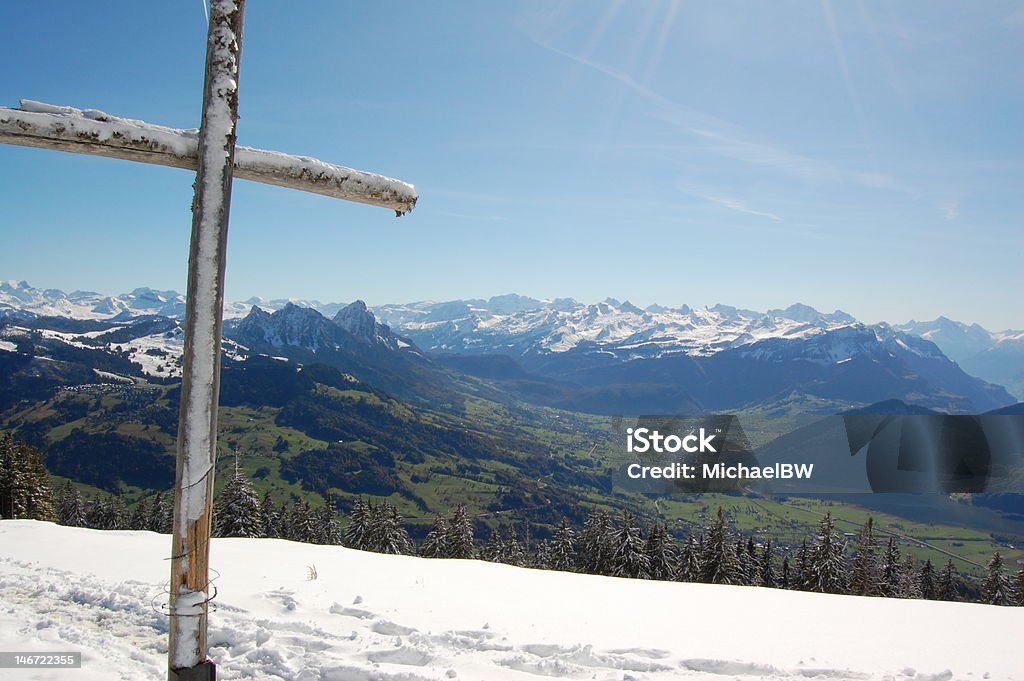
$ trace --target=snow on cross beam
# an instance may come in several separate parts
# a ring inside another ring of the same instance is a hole
[[[198,168],[198,130],[172,128],[115,116],[96,110],[54,105],[22,99],[19,110],[0,106],[0,143],[83,153],[193,170]],[[393,209],[399,217],[412,210],[418,198],[415,188],[410,184],[377,174],[328,163],[312,158],[237,145],[235,149],[233,177],[326,195],[330,197]]]

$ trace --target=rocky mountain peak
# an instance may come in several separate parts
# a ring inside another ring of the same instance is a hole
[[[333,318],[333,322],[359,340],[370,345],[382,345],[391,349],[398,349],[399,344],[390,327],[377,321],[373,313],[369,311],[364,301],[358,299],[339,311]]]

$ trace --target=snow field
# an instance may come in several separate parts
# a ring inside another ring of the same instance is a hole
[[[210,554],[218,593],[210,620],[209,649],[221,679],[286,679],[290,681],[424,681],[456,678],[488,680],[556,678],[651,681],[674,679],[730,680],[857,679],[868,681],[1024,680],[1020,656],[1024,641],[1024,609],[965,604],[859,598],[751,588],[653,582],[539,571],[473,561],[431,560],[272,540],[215,539]],[[82,670],[0,671],[0,679],[157,679],[165,675],[167,619],[164,613],[170,537],[146,532],[104,532],[29,521],[1,521],[0,526],[0,650],[83,651]]]

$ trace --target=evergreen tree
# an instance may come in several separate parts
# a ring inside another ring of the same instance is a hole
[[[772,588],[778,586],[778,582],[773,564],[773,548],[770,539],[763,548],[759,564],[757,585]]]
[[[612,544],[613,527],[607,511],[596,509],[591,511],[584,525],[579,544],[580,567],[582,572],[590,574],[603,575],[610,575],[612,571],[612,558],[614,551]]]
[[[987,574],[981,589],[981,602],[993,605],[1009,605],[1012,596],[1009,581],[1003,571],[1003,560],[998,550],[987,565]]]
[[[703,539],[695,541],[692,535],[688,535],[686,541],[681,549],[676,576],[676,581],[689,582],[696,582],[700,580],[701,576],[701,569],[699,558],[702,548],[701,546]]]
[[[900,577],[900,553],[893,537],[889,537],[886,550],[883,560],[881,572],[881,589],[883,595],[891,597],[898,597],[900,589],[899,579]]]
[[[791,579],[789,559],[788,556],[784,556],[782,567],[782,572],[780,586],[783,589],[789,589],[791,586]]]
[[[68,480],[60,489],[57,496],[57,510],[58,522],[63,525],[74,527],[86,527],[86,521],[84,508],[80,493]]]
[[[1024,566],[1016,573],[1013,584],[1013,599],[1012,604],[1019,607],[1024,607]]]
[[[918,578],[920,597],[930,600],[936,600],[938,592],[936,581],[936,574],[932,563],[929,558],[925,563],[920,572]]]
[[[510,565],[521,567],[525,566],[527,558],[525,549],[519,540],[516,530],[513,527],[509,532],[507,538],[501,543],[500,554],[500,562]]]
[[[264,536],[262,517],[259,499],[251,484],[242,472],[236,466],[235,473],[223,488],[214,505],[213,527],[214,537],[236,537],[255,538]]]
[[[746,580],[746,584],[751,585],[758,584],[760,580],[760,576],[759,571],[760,565],[757,553],[757,548],[752,535],[746,540],[746,554],[743,560]]]
[[[939,579],[937,594],[937,599],[945,601],[955,601],[959,600],[959,594],[958,581],[951,558],[949,559]]]
[[[908,553],[905,556],[900,568],[898,591],[898,597],[902,598],[913,599],[921,598],[919,575],[916,566],[916,562],[912,555]]]
[[[271,492],[268,489],[260,503],[261,521],[263,536],[270,538],[281,538],[280,523],[280,516],[271,496]]]
[[[391,554],[410,554],[414,551],[412,541],[402,523],[402,519],[396,507],[385,502],[371,510],[371,528],[369,536],[369,549],[380,553]]]
[[[830,510],[823,518],[819,526],[818,537],[809,557],[807,588],[814,592],[841,594],[845,593],[848,581],[844,553],[845,543],[841,536],[835,529],[835,522]]]
[[[730,541],[730,532],[725,520],[724,511],[719,506],[715,522],[707,530],[702,553],[700,557],[701,571],[700,581],[715,584],[741,584],[743,578],[742,569],[737,558],[736,552]]]
[[[563,517],[551,540],[546,547],[545,558],[546,568],[554,570],[571,571],[576,568],[575,553],[576,538],[575,534],[568,520]]]
[[[304,498],[293,504],[288,516],[288,526],[289,538],[293,541],[309,543],[315,543],[319,540],[312,510],[309,504]]]
[[[793,579],[792,588],[799,590],[808,590],[810,571],[810,551],[805,538],[802,542],[796,556],[796,573]]]
[[[448,546],[449,557],[463,559],[473,558],[474,548],[474,533],[472,523],[465,505],[460,503],[456,509],[449,523],[450,532]]]
[[[166,495],[162,492],[158,492],[153,501],[147,522],[146,529],[155,532],[163,534],[171,534],[173,521],[171,504]]]
[[[660,580],[671,580],[676,573],[677,565],[677,558],[674,540],[664,524],[656,524],[651,530],[648,536],[645,548],[645,552],[650,566],[649,571],[651,579]]]
[[[491,531],[489,539],[480,550],[480,558],[489,562],[502,562],[502,554],[504,542],[503,530],[500,528],[496,528]]]
[[[338,545],[342,543],[342,532],[337,517],[334,497],[328,492],[325,496],[323,505],[314,512],[314,524],[316,528],[317,543],[331,545]]]
[[[538,569],[551,570],[556,570],[552,567],[554,560],[552,553],[552,540],[546,539],[539,542],[535,551],[531,558],[528,558],[528,566]]]
[[[435,518],[431,529],[425,539],[421,549],[421,555],[430,558],[445,558],[449,557],[449,541],[450,531],[447,519],[439,514]]]
[[[747,585],[749,582],[749,574],[743,537],[740,533],[737,537],[734,549],[736,564],[738,567],[738,579],[736,583],[740,585]]]
[[[277,514],[278,522],[278,538],[287,539],[291,539],[292,535],[291,520],[291,513],[286,503],[282,501],[278,508]]]
[[[877,553],[878,549],[873,527],[873,518],[869,517],[860,531],[851,570],[850,593],[854,595],[867,596],[877,596],[882,594],[881,574],[879,570]]]
[[[25,517],[36,520],[52,520],[56,519],[56,514],[48,472],[45,466],[42,453],[33,447],[22,445],[21,450],[22,464],[24,468],[27,485],[25,491],[25,502],[27,509]]]
[[[42,520],[52,520],[56,518],[56,512],[48,475],[42,455],[37,449],[16,441],[10,433],[6,433],[0,440],[0,518],[16,518]]]
[[[650,561],[645,551],[645,544],[640,527],[636,525],[633,515],[629,511],[624,509],[620,518],[620,524],[613,535],[612,576],[646,579],[650,578]]]
[[[126,522],[124,504],[120,497],[108,494],[94,501],[86,511],[86,518],[87,526],[95,529],[110,530],[124,529]]]
[[[128,523],[129,529],[136,530],[145,530],[147,525],[149,513],[149,507],[144,497],[137,502],[130,516]]]
[[[27,514],[26,498],[27,494],[27,482],[21,456],[20,448],[10,433],[5,433],[0,440],[0,518],[7,519],[25,518]]]
[[[344,535],[344,543],[347,547],[360,550],[369,550],[369,538],[372,531],[373,511],[371,505],[362,497],[358,497],[355,502]]]

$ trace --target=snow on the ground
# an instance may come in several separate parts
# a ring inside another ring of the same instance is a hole
[[[216,539],[212,544],[211,565],[218,572],[216,610],[210,617],[210,653],[221,679],[285,679],[289,681],[416,681],[458,679],[497,680],[555,678],[658,681],[668,679],[730,680],[853,679],[868,681],[1023,680],[1024,609],[976,605],[845,597],[755,588],[651,582],[529,570],[472,561],[426,560],[272,540]],[[90,681],[165,677],[167,619],[162,613],[169,570],[170,537],[146,532],[103,532],[29,521],[1,521],[0,526],[0,650],[83,651],[82,670],[1,671],[0,678]]]

